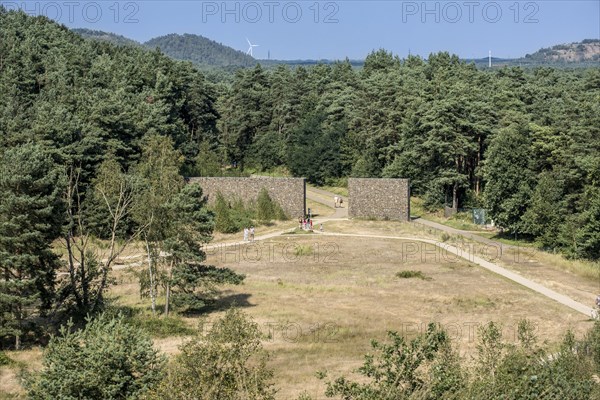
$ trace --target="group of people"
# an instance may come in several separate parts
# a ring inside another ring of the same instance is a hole
[[[253,226],[249,227],[251,228],[244,228],[244,241],[254,241],[255,234],[255,230]]]
[[[298,219],[299,227],[300,229],[307,230],[313,230],[313,222],[312,218],[308,217],[302,218],[304,217],[299,217]],[[323,223],[320,223],[319,229],[322,233],[324,229],[323,227]]]
[[[334,196],[334,208],[342,207],[343,199],[341,196],[336,196],[338,195]]]
[[[299,224],[299,228],[301,229],[308,230],[312,230],[313,228],[313,221],[311,218],[307,217],[303,218],[301,217],[300,216],[298,220]]]

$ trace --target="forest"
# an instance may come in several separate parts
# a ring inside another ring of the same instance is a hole
[[[126,171],[138,160],[143,139],[154,134],[170,137],[184,158],[180,173],[186,176],[198,175],[210,163],[231,169],[267,171],[283,167],[295,176],[304,176],[316,184],[342,182],[345,177],[400,177],[412,180],[412,194],[423,197],[427,207],[484,207],[499,228],[533,238],[543,248],[562,252],[571,257],[597,259],[600,255],[600,68],[562,70],[542,67],[527,70],[512,66],[490,71],[480,70],[447,53],[431,54],[426,61],[416,56],[402,60],[382,49],[369,54],[361,70],[353,69],[348,61],[308,68],[280,66],[267,72],[261,65],[237,71],[231,84],[212,84],[189,63],[173,61],[159,52],[86,40],[47,19],[3,12],[0,69],[0,128],[3,151],[32,141],[43,146],[57,164],[80,166],[82,186],[94,178],[98,165],[111,154]]]

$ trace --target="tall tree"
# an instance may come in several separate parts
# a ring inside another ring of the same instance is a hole
[[[60,264],[59,259],[52,249],[52,242],[59,237],[63,214],[62,191],[65,182],[59,169],[39,145],[27,144],[6,150],[0,158],[0,337],[11,336],[15,338],[15,348],[20,349],[22,336],[27,333],[33,324],[33,317],[44,314],[52,305],[54,297],[56,270]]]
[[[162,250],[166,254],[164,262],[167,266],[165,272],[163,282],[165,289],[165,316],[170,312],[171,296],[176,305],[193,309],[200,309],[217,294],[217,287],[223,284],[239,284],[244,280],[244,275],[239,275],[227,268],[219,268],[212,266],[202,265],[206,258],[203,247],[211,240],[214,223],[213,215],[207,208],[207,200],[202,194],[202,190],[198,184],[189,184],[184,187],[174,196],[169,205],[170,218],[168,222],[168,229]]]
[[[134,173],[142,186],[134,201],[133,219],[142,229],[141,236],[145,244],[148,265],[149,293],[152,303],[152,312],[156,313],[156,302],[160,256],[162,244],[168,234],[169,221],[172,216],[169,210],[169,202],[180,191],[184,184],[183,178],[179,172],[184,160],[180,152],[173,148],[173,142],[169,137],[154,135],[147,138],[139,164],[135,166]]]

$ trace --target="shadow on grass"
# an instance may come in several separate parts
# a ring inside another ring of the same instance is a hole
[[[225,311],[233,307],[240,308],[247,308],[256,306],[248,301],[252,294],[242,293],[236,293],[234,294],[224,295],[214,301],[212,301],[200,309],[190,309],[182,312],[182,315],[189,317],[198,317],[206,315],[213,312]]]
[[[493,235],[485,235],[488,239],[497,241],[508,244],[534,246],[536,245],[534,238],[530,236],[520,235],[515,238],[515,236],[513,233],[505,232],[499,232]]]

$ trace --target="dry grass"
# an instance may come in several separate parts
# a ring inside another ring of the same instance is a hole
[[[361,364],[364,354],[370,351],[369,339],[384,339],[387,330],[396,330],[410,337],[424,331],[429,321],[439,322],[448,330],[465,361],[469,361],[476,344],[476,326],[492,320],[502,324],[505,337],[514,341],[517,321],[526,317],[536,324],[538,338],[556,344],[569,327],[580,336],[592,325],[587,318],[542,296],[465,261],[450,261],[440,258],[438,253],[428,257],[406,258],[406,248],[412,243],[404,240],[324,236],[316,235],[287,235],[257,243],[261,253],[248,256],[240,246],[234,253],[213,253],[206,261],[211,264],[229,267],[247,276],[244,285],[227,287],[220,303],[221,309],[235,303],[254,318],[264,333],[264,346],[273,354],[269,364],[276,372],[279,399],[293,399],[305,390],[316,398],[323,399],[324,385],[314,376],[317,370],[329,370],[331,378],[348,373]],[[410,223],[371,221],[331,221],[326,224],[325,232],[334,232],[430,238],[440,238],[440,232]],[[566,285],[572,290],[592,290],[593,284],[574,274],[565,274],[561,264],[540,256],[530,263],[511,264],[506,258],[512,254],[506,251],[502,260],[504,265],[550,285]],[[110,290],[111,295],[120,306],[149,309],[148,299],[140,299],[136,280],[124,270],[113,272],[118,284]],[[2,399],[20,391],[16,377],[17,368],[2,367],[0,371]],[[155,345],[167,354],[175,354],[186,337],[171,337],[155,340]],[[23,360],[34,368],[39,367],[40,349],[8,354],[17,361]],[[185,318],[189,326],[196,327],[202,321],[209,323],[224,312],[216,311],[204,318]],[[396,273],[407,270],[419,271],[430,280],[396,278]],[[466,246],[471,242],[459,237],[448,237],[448,243],[459,242]]]
[[[538,324],[538,337],[555,344],[569,327],[581,335],[591,324],[585,317],[524,288],[465,262],[446,263],[433,260],[426,262],[414,261],[407,265],[402,256],[403,241],[382,239],[296,236],[272,241],[270,245],[275,251],[272,258],[257,262],[243,261],[225,264],[248,276],[244,286],[230,288],[227,295],[247,295],[247,303],[242,305],[264,329],[267,349],[273,352],[272,366],[276,369],[277,385],[282,388],[278,398],[285,399],[294,398],[305,389],[322,398],[323,386],[314,376],[316,370],[327,369],[334,375],[348,372],[361,364],[363,354],[369,351],[369,340],[373,338],[384,339],[386,330],[397,330],[410,336],[425,329],[428,322],[436,321],[447,327],[463,355],[472,354],[475,344],[475,326],[492,320],[503,323],[506,336],[514,338],[514,327],[521,318],[528,318]],[[419,270],[432,280],[398,279],[394,274],[405,269]],[[313,255],[295,260],[293,250],[297,246],[313,246]],[[208,260],[219,265],[219,259]]]
[[[19,374],[21,370],[35,371],[41,368],[41,359],[42,351],[39,347],[27,350],[19,351],[5,351],[6,355],[14,361],[16,362],[9,366],[0,367],[0,400],[17,399],[25,399],[25,392],[20,383]]]

